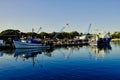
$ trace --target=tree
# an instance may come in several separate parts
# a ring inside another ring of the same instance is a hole
[[[73,31],[69,33],[72,39],[73,38],[76,36],[79,36],[79,33],[77,31]]]
[[[82,36],[84,34],[82,32],[78,35]]]
[[[38,34],[34,32],[27,32],[27,34],[26,32],[27,36],[31,36],[33,38],[38,36]]]
[[[48,38],[49,36],[49,34],[45,32],[41,32],[38,36],[38,37],[43,39],[44,38]]]
[[[69,33],[65,32],[63,32],[59,34],[58,37],[59,39],[70,38]]]
[[[20,31],[18,30],[9,29],[2,31],[0,34],[0,36],[16,36],[18,39],[20,36]]]
[[[57,33],[58,32],[53,32],[48,34],[50,39],[54,39],[53,38]]]
[[[120,32],[115,32],[112,34],[112,38],[120,38]]]

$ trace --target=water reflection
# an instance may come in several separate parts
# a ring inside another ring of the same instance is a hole
[[[25,80],[31,78],[29,79],[37,80],[41,79],[42,80],[56,80],[60,79],[73,80],[86,80],[91,79],[106,80],[111,79],[120,80],[116,78],[119,77],[120,71],[120,56],[119,51],[120,51],[119,47],[114,47],[113,42],[111,45],[101,46],[77,46],[65,47],[46,49],[25,49],[7,50],[1,50],[0,53],[1,57],[0,58],[0,74],[1,74],[0,78],[5,80],[7,78],[6,80],[12,79],[20,79]],[[19,72],[20,75],[15,75]]]
[[[90,54],[95,53],[95,54],[96,58],[95,56],[96,59],[100,58],[104,58],[107,54],[110,54],[110,52],[112,49],[111,45],[105,45],[101,46],[90,46],[90,50],[89,54],[92,55]]]
[[[48,48],[38,49],[22,49],[8,50],[1,50],[0,53],[1,58],[4,54],[6,54],[10,56],[14,56],[16,61],[17,61],[18,57],[22,58],[23,60],[24,61],[30,58],[32,58],[32,59],[34,63],[34,58],[38,56],[37,55],[43,54],[49,57],[52,57],[53,52],[56,50],[61,54],[62,54],[65,59],[70,59],[70,57],[72,54],[77,52],[77,51],[81,52],[81,50],[79,49],[88,48],[89,57],[92,57],[92,55],[95,55],[96,59],[100,57],[104,58],[106,54],[109,54],[112,49],[111,45],[105,45],[103,46],[76,46],[66,47],[54,48],[46,49]]]
[[[32,60],[32,64],[34,67],[35,63],[35,59],[37,56],[38,55],[46,53],[45,55],[46,55],[50,56],[48,54],[52,55],[51,54],[46,52],[50,50],[47,48],[41,48],[43,49],[39,48],[41,49],[16,49],[15,52],[14,56],[16,59],[17,62],[18,57],[22,58],[23,61],[30,59]]]
[[[0,50],[0,57],[4,56],[4,54],[7,55],[12,56],[14,54],[15,50],[13,49],[8,49],[4,50]]]
[[[53,56],[52,55],[52,52],[56,49],[52,47],[53,48],[46,49],[46,50],[44,54],[45,55],[49,57]]]
[[[115,46],[113,47],[120,47],[120,41],[112,41],[111,44]]]
[[[8,50],[4,50],[0,51],[0,55],[1,57],[5,54],[10,56],[14,56],[15,60],[18,61],[18,57],[19,58],[23,60],[21,61],[32,60],[32,64],[34,67],[35,63],[35,58],[39,55],[44,55],[50,57],[52,57],[52,55],[55,55],[55,57],[62,55],[63,56],[59,58],[63,58],[62,57],[67,60],[69,60],[72,56],[76,57],[74,56],[80,56],[79,54],[72,54],[75,53],[82,53],[84,52],[81,50],[85,49],[85,53],[88,53],[89,55],[89,59],[92,59],[93,57],[97,60],[98,59],[104,59],[107,54],[110,54],[110,52],[112,49],[111,45],[106,45],[102,46],[77,46],[65,47],[61,47],[46,49],[48,48],[36,49],[22,49]],[[57,53],[54,53],[54,51],[57,51]],[[41,57],[39,56],[39,58],[43,58]],[[83,55],[85,54],[80,55],[82,56]]]
[[[79,49],[83,47],[84,46],[67,46],[65,47],[61,47],[56,49],[59,53],[63,55],[64,59],[69,60],[73,54],[81,50]]]

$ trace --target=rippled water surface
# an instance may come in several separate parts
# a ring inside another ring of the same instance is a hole
[[[1,50],[0,53],[0,80],[120,80],[120,42],[111,42],[111,45],[107,46],[98,47],[92,46],[83,46],[65,47],[49,49],[26,49],[6,50]]]

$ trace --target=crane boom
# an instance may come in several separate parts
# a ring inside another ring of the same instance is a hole
[[[37,32],[38,35],[39,31],[43,28],[41,27],[40,27]]]
[[[58,33],[51,39],[54,40],[65,28],[70,24],[67,24],[63,27],[62,28],[59,33]]]
[[[91,24],[89,24],[88,33],[89,33],[91,26]]]

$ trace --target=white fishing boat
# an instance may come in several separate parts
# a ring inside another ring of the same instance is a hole
[[[15,46],[15,48],[20,48],[24,49],[31,48],[42,48],[49,47],[49,46],[43,43],[32,41],[19,41],[13,40],[13,42]]]

